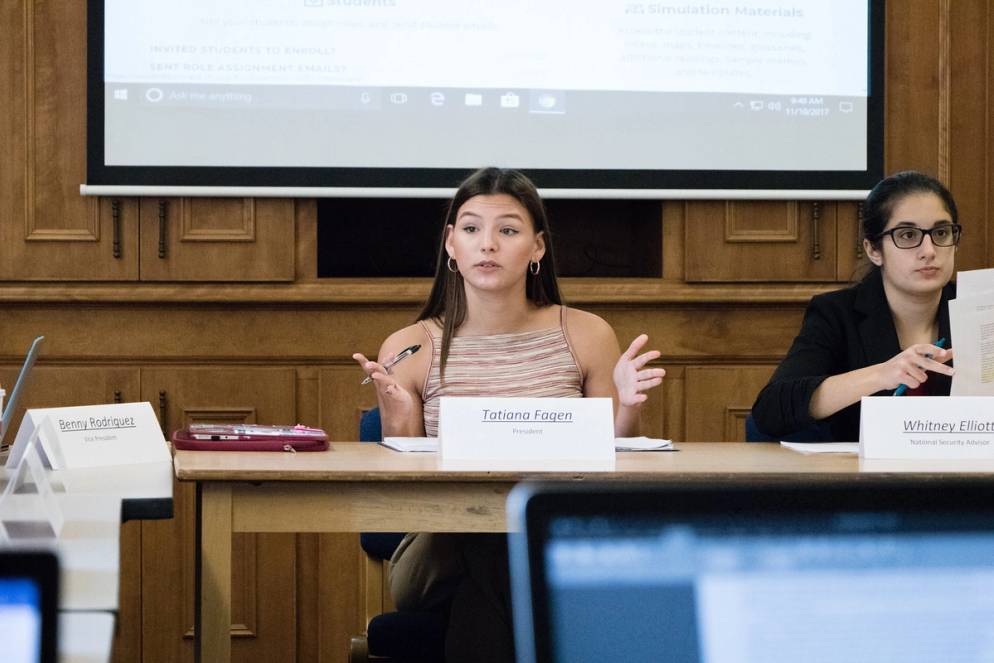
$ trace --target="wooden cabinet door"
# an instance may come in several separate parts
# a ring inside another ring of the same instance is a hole
[[[716,442],[745,442],[745,420],[759,391],[765,386],[775,366],[714,366],[710,367],[687,367],[685,374],[685,428],[687,441]]]
[[[295,230],[295,205],[292,199],[220,198],[174,198],[162,199],[146,198],[141,201],[141,281],[290,281],[294,280]]]
[[[143,663],[175,663],[193,660],[195,541],[195,487],[175,482],[174,487],[174,519],[142,523],[142,602]],[[142,397],[158,408],[165,430],[172,430],[195,422],[251,423],[295,423],[295,370],[282,368],[209,368],[142,369]],[[286,534],[242,534],[233,538],[233,623],[231,627],[233,661],[296,661],[296,573],[295,536]]]
[[[695,201],[686,203],[685,218],[685,277],[688,282],[764,281],[781,282],[836,281],[836,233],[838,205],[834,203],[816,203],[790,201]]]
[[[137,201],[125,199],[115,201],[80,197],[79,187],[85,180],[86,2],[7,2],[0,4],[0,149],[4,158],[0,171],[0,280],[135,280],[138,272]]]

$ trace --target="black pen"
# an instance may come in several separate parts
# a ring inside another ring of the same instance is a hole
[[[389,369],[404,359],[414,354],[422,347],[419,343],[406,348],[399,353],[389,362],[383,365],[384,370],[389,373]],[[372,379],[369,375],[360,383],[363,385],[370,383]]]

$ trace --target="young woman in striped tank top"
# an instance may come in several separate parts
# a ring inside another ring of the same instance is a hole
[[[385,436],[436,436],[438,423],[438,399],[443,396],[501,396],[612,397],[614,404],[616,437],[637,435],[640,408],[647,398],[644,392],[660,384],[666,371],[645,366],[661,355],[657,350],[640,354],[648,339],[643,333],[622,354],[613,329],[599,316],[563,306],[556,278],[546,209],[531,181],[517,171],[486,168],[472,174],[458,189],[446,216],[432,292],[416,323],[394,333],[382,345],[377,362],[354,354],[361,367],[375,381]],[[512,661],[513,653],[507,593],[506,543],[503,536],[414,534],[407,536],[392,559],[391,588],[399,610],[449,610],[450,618],[445,650],[449,661]],[[429,350],[416,353],[388,373],[382,365],[403,349],[416,343]]]

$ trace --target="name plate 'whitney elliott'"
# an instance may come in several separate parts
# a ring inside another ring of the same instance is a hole
[[[481,469],[493,469],[506,466],[524,469],[558,470],[593,469],[611,470],[614,466],[614,444],[613,411],[611,400],[604,398],[441,398],[439,430],[441,460],[444,467],[468,467],[477,466]]]
[[[994,397],[964,396],[915,398],[865,397],[861,400],[860,453],[863,458],[874,459],[994,459]]]

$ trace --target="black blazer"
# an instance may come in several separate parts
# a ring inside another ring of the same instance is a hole
[[[900,352],[899,341],[879,270],[875,271],[853,287],[813,297],[806,311],[802,326],[788,353],[754,403],[752,413],[758,428],[767,435],[781,437],[812,426],[816,421],[809,414],[810,400],[815,390],[826,378],[887,361]],[[839,441],[857,441],[859,436],[860,404],[856,403],[825,419],[833,439]],[[955,283],[949,283],[943,289],[938,314],[939,336],[947,339],[946,347],[953,347],[950,336],[948,302],[955,294]],[[929,372],[929,380],[935,395],[948,395],[951,383],[950,376]],[[888,390],[873,395],[887,395]]]

